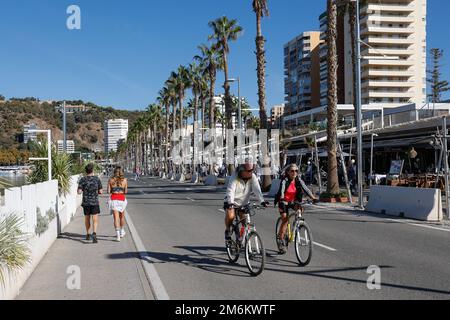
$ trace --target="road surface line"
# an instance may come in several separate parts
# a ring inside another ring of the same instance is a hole
[[[450,229],[446,229],[432,226],[419,224],[415,223],[411,223],[411,222],[394,219],[388,219],[386,220],[397,222],[414,226],[426,228],[437,230],[441,231],[450,232]]]
[[[153,292],[153,294],[156,300],[170,300],[169,296],[154,266],[154,265],[147,260],[149,258],[144,254],[149,251],[145,247],[137,231],[129,214],[126,215],[126,220],[133,240],[141,258],[141,262]]]
[[[193,199],[188,197],[186,199],[191,201],[193,202],[197,201]]]
[[[337,249],[335,249],[331,247],[324,245],[314,241],[313,243],[318,246],[333,252],[337,252]]]

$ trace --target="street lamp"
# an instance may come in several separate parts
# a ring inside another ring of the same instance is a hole
[[[371,187],[372,186],[373,176],[373,162],[374,144],[374,137],[378,137],[378,134],[371,133],[371,151],[370,168],[370,177],[369,181]]]
[[[47,133],[47,148],[48,154],[47,158],[29,158],[30,161],[48,161],[48,181],[52,181],[52,164],[51,145],[51,130],[30,130],[27,132],[32,133]]]
[[[362,145],[362,108],[361,89],[362,85],[361,74],[361,60],[364,59],[389,60],[399,60],[399,57],[390,57],[380,53],[384,57],[371,57],[367,56],[363,57],[361,55],[361,43],[369,47],[371,46],[361,40],[360,15],[360,0],[350,0],[350,2],[356,2],[356,34],[355,38],[356,46],[356,82],[357,88],[356,92],[357,128],[357,163],[358,195],[358,205],[360,209],[364,209],[363,188],[363,174],[362,165],[363,161],[362,152],[363,154]]]

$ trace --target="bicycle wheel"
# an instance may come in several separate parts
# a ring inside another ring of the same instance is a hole
[[[239,258],[240,254],[240,245],[238,241],[238,235],[234,229],[236,228],[233,228],[232,239],[234,238],[234,240],[228,241],[226,243],[226,249],[228,257],[231,263],[236,263]]]
[[[266,256],[264,247],[261,238],[256,231],[251,231],[248,236],[245,247],[245,258],[247,266],[252,276],[257,276],[261,274],[264,269]]]
[[[295,250],[297,258],[299,263],[301,267],[307,266],[310,262],[312,257],[313,249],[313,240],[311,232],[309,226],[304,222],[300,222],[296,228],[295,241]]]

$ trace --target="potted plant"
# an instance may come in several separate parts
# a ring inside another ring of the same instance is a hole
[[[349,201],[349,197],[347,193],[348,192],[342,192],[338,194],[333,194],[326,192],[325,192],[320,195],[320,200],[321,202],[330,203],[348,203]]]

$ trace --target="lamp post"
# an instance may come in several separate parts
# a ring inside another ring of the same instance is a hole
[[[52,163],[51,144],[51,130],[29,130],[30,133],[47,133],[47,148],[48,154],[47,158],[29,158],[30,161],[48,161],[48,181],[52,181]]]

